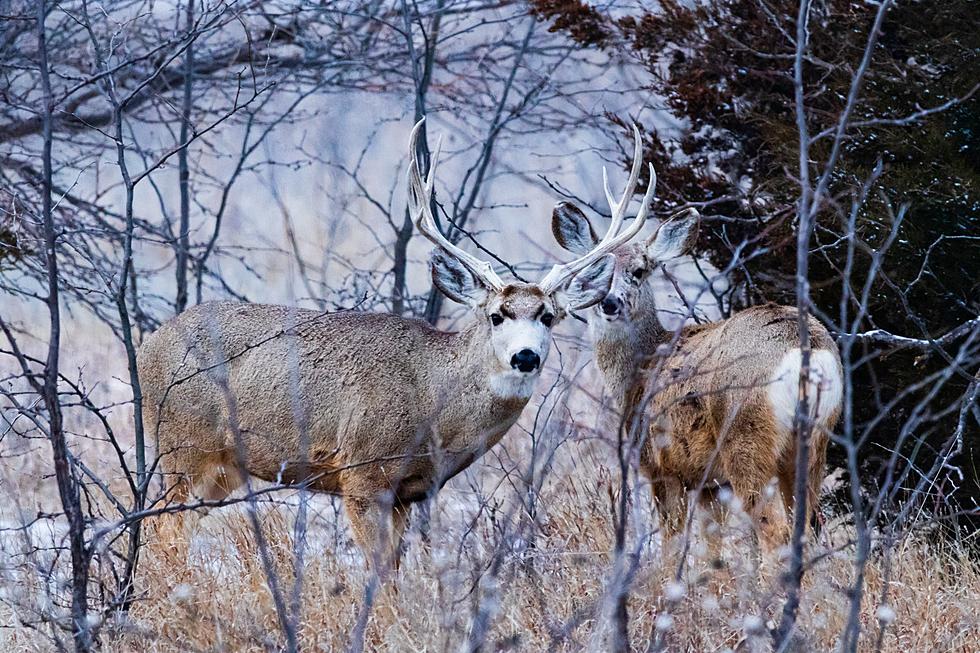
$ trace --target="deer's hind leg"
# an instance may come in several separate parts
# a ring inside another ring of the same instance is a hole
[[[190,495],[202,501],[215,502],[224,500],[244,483],[244,477],[230,452],[221,452],[216,454],[207,454],[202,457],[202,461],[196,465],[192,472],[185,475],[189,482]]]
[[[815,428],[811,435],[811,443],[808,462],[808,470],[806,504],[806,531],[807,535],[819,526],[820,514],[819,502],[826,466],[826,452],[828,437]],[[786,511],[791,515],[795,514],[796,506],[796,446],[792,446],[784,455],[780,462],[779,471],[779,481],[780,491]],[[787,437],[795,437],[792,433]]]
[[[200,519],[208,513],[208,508],[182,509],[179,504],[192,505],[201,501],[214,502],[224,500],[244,483],[244,476],[237,467],[230,452],[205,452],[194,449],[188,449],[178,452],[173,452],[164,457],[164,465],[168,479],[174,479],[168,494],[168,507],[175,510],[158,517],[154,529],[154,537],[159,540],[159,548],[169,555],[185,560],[190,543]]]
[[[732,421],[728,444],[721,449],[722,466],[725,476],[753,524],[755,536],[764,558],[775,559],[778,550],[788,542],[790,534],[789,524],[783,507],[771,491],[773,482],[781,477],[779,451],[783,449],[780,433],[770,414],[766,411],[747,406]]]

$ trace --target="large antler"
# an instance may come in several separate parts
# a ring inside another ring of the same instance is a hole
[[[649,205],[656,187],[656,176],[653,166],[649,164],[650,179],[638,213],[633,221],[625,231],[617,235],[625,216],[626,210],[635,191],[642,165],[642,146],[640,132],[634,123],[633,127],[635,146],[631,173],[621,200],[616,202],[609,188],[607,171],[603,166],[603,177],[604,189],[611,211],[611,220],[606,234],[594,248],[581,257],[570,262],[556,265],[538,284],[542,291],[549,294],[559,288],[571,278],[604,256],[630,240],[643,228],[646,219]]]
[[[409,148],[409,197],[410,209],[417,229],[433,243],[458,260],[483,282],[488,288],[500,292],[505,285],[489,263],[473,256],[455,245],[441,233],[432,211],[432,193],[435,179],[434,175],[441,145],[441,140],[431,158],[427,178],[423,181],[417,156],[417,139],[425,120],[424,116],[415,125],[411,133]]]

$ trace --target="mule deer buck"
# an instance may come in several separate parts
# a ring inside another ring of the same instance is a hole
[[[627,424],[641,425],[640,468],[650,482],[666,540],[685,527],[688,493],[710,483],[726,483],[754,517],[761,546],[769,551],[788,540],[789,530],[785,514],[764,498],[767,487],[776,478],[786,511],[793,509],[795,469],[794,417],[798,401],[802,358],[798,338],[797,309],[773,304],[751,307],[721,321],[684,327],[676,334],[662,325],[650,277],[662,261],[684,255],[693,244],[701,217],[690,209],[663,223],[647,241],[621,245],[614,251],[615,267],[610,291],[587,316],[597,365]],[[825,328],[812,317],[809,321],[811,343],[810,372],[807,393],[812,421],[807,505],[814,512],[824,471],[829,434],[839,415],[844,385],[838,348]],[[559,245],[574,253],[594,247],[595,233],[586,216],[573,204],[563,201],[554,209],[552,227]]]
[[[410,504],[425,498],[495,445],[522,414],[550,350],[552,328],[571,310],[587,308],[606,296],[613,270],[610,253],[640,232],[643,216],[621,232],[623,212],[614,217],[604,238],[572,261],[554,266],[539,283],[505,283],[487,263],[460,249],[441,233],[434,216],[433,189],[438,147],[425,180],[416,156],[421,120],[412,131],[409,146],[409,206],[417,229],[436,246],[429,263],[433,282],[449,298],[470,307],[471,323],[458,333],[440,331],[419,320],[390,315],[347,312],[327,314],[278,306],[223,302],[198,305],[166,323],[141,345],[138,361],[144,394],[146,433],[157,434],[163,469],[176,479],[175,497],[221,500],[243,484],[246,474],[265,480],[306,484],[310,489],[342,496],[355,540],[369,562],[391,553],[395,563]],[[623,195],[624,210],[635,190],[640,165],[638,133],[636,166]]]

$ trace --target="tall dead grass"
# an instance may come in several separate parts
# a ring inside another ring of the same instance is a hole
[[[594,501],[599,493],[574,490],[586,484],[564,482],[565,501],[549,494],[534,543],[512,539],[496,577],[490,569],[496,547],[503,546],[501,516],[484,506],[479,517],[452,504],[435,511],[427,544],[413,531],[401,570],[379,590],[364,633],[364,650],[415,651],[459,650],[470,634],[476,613],[483,609],[491,615],[486,650],[567,651],[604,650],[608,620],[603,598],[611,573],[612,525],[608,509]],[[250,525],[242,509],[226,508],[213,513],[200,522],[189,551],[175,556],[155,550],[143,560],[140,599],[127,618],[106,623],[101,640],[106,651],[268,651],[282,646],[275,609]],[[727,520],[721,564],[707,558],[700,537],[695,538],[692,555],[675,583],[676,567],[664,565],[655,533],[655,517],[644,517],[643,496],[637,494],[633,538],[639,564],[629,603],[632,644],[641,652],[659,632],[668,651],[769,651],[769,631],[783,603],[777,578],[757,573],[737,517]],[[881,626],[885,626],[881,651],[980,651],[980,569],[956,547],[910,540],[891,550],[877,550],[868,566],[861,620],[864,632],[860,651],[875,651]],[[337,521],[330,500],[316,500],[303,583],[300,640],[303,650],[338,651],[349,648],[370,577]],[[813,546],[810,554],[822,554],[805,578],[797,651],[833,651],[846,622],[854,559],[851,549],[831,550]],[[293,586],[293,506],[264,502],[260,516],[281,585],[286,591]],[[49,646],[40,634],[14,628],[5,630],[6,650],[45,650]],[[835,526],[832,534],[837,541],[848,539],[847,526]]]

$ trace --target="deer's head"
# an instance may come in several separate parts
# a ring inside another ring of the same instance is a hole
[[[630,181],[620,203],[622,210],[616,211],[603,239],[595,238],[591,245],[576,252],[579,256],[570,262],[556,265],[537,283],[504,282],[487,262],[464,251],[445,237],[436,222],[432,197],[435,171],[439,149],[437,145],[427,176],[423,179],[417,154],[417,141],[424,119],[415,124],[410,142],[409,187],[410,207],[417,229],[437,246],[429,260],[433,283],[450,299],[468,306],[486,329],[494,357],[498,375],[518,381],[518,385],[529,390],[528,381],[536,377],[546,360],[550,347],[552,330],[569,311],[589,308],[607,296],[614,276],[614,259],[609,254],[625,244],[642,229],[652,189],[648,189],[640,215],[620,234],[626,206],[634,192],[642,163],[639,136],[636,132],[636,153]]]
[[[607,335],[618,330],[627,330],[641,320],[656,319],[657,308],[652,284],[648,282],[652,273],[665,261],[686,254],[696,240],[700,218],[696,210],[688,209],[673,216],[661,224],[652,236],[642,242],[621,244],[612,251],[611,255],[614,260],[612,280],[608,291],[589,314],[590,325],[596,335]],[[571,202],[561,202],[554,208],[552,226],[554,237],[564,249],[577,253],[590,250],[597,241],[594,229],[582,211]],[[615,213],[617,206],[612,204]]]

